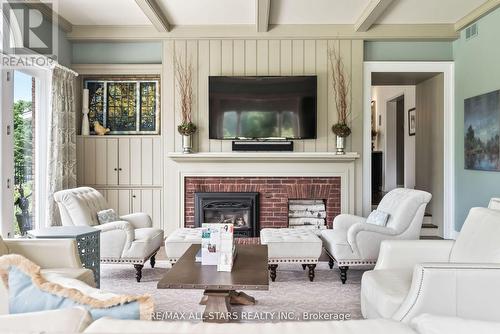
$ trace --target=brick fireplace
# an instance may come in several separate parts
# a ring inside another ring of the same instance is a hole
[[[195,193],[202,192],[255,192],[259,193],[260,208],[259,213],[260,228],[273,227],[288,227],[289,200],[323,200],[326,208],[326,224],[331,227],[333,218],[341,212],[341,177],[193,177],[189,176],[184,178],[184,219],[186,227],[193,227],[195,223]]]

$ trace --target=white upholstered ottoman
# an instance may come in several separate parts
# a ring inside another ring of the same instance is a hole
[[[265,228],[260,231],[260,236],[261,244],[268,246],[268,260],[271,280],[274,282],[276,278],[276,270],[279,263],[293,263],[302,264],[303,269],[309,268],[309,277],[310,281],[314,281],[314,271],[317,263],[322,251],[322,241],[314,232],[304,229],[278,228]]]
[[[187,250],[191,245],[196,244],[201,244],[201,228],[180,228],[175,231],[170,235],[169,235],[165,241],[165,247],[166,255],[170,263],[174,264]]]

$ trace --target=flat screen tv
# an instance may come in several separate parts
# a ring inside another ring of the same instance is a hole
[[[317,104],[317,76],[247,76],[243,77],[211,76],[209,80],[209,139],[316,139]]]

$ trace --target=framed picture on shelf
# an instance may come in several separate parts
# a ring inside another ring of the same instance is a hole
[[[415,136],[416,132],[416,108],[412,108],[408,110],[408,126],[409,136]]]

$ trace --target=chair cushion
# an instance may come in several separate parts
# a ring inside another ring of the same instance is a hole
[[[321,239],[312,231],[305,229],[279,228],[266,228],[261,230],[260,235],[261,244],[268,246],[268,256],[270,260],[275,259],[310,259],[317,260],[321,254],[322,246]]]
[[[321,231],[321,238],[323,241],[323,245],[330,255],[334,256],[336,260],[358,259],[359,257],[353,251],[347,240],[347,230],[339,229],[328,229]]]
[[[171,261],[175,261],[183,255],[191,245],[196,244],[201,244],[202,234],[202,228],[181,228],[174,231],[165,241],[165,248],[167,257]]]
[[[378,317],[391,318],[401,305],[408,293],[412,282],[412,271],[403,269],[389,269],[387,270],[376,270],[368,271],[363,274],[361,286],[362,304],[366,304],[370,305],[370,309],[376,310]]]
[[[458,237],[452,249],[450,256],[450,262],[488,263],[500,263],[500,250],[498,246],[500,243],[500,211],[486,208],[472,208],[469,213]]]
[[[164,232],[162,229],[152,228],[140,228],[135,230],[135,239],[132,243],[130,248],[123,253],[123,258],[132,259],[138,259],[145,260],[161,247],[163,240],[164,236]]]
[[[10,253],[9,252],[9,251],[7,246],[3,240],[1,236],[0,237],[0,256],[2,256]]]
[[[92,270],[84,268],[53,268],[49,269],[41,269],[41,273],[45,279],[50,280],[54,278],[60,276],[75,279],[85,283],[92,287],[96,286],[94,275]]]

